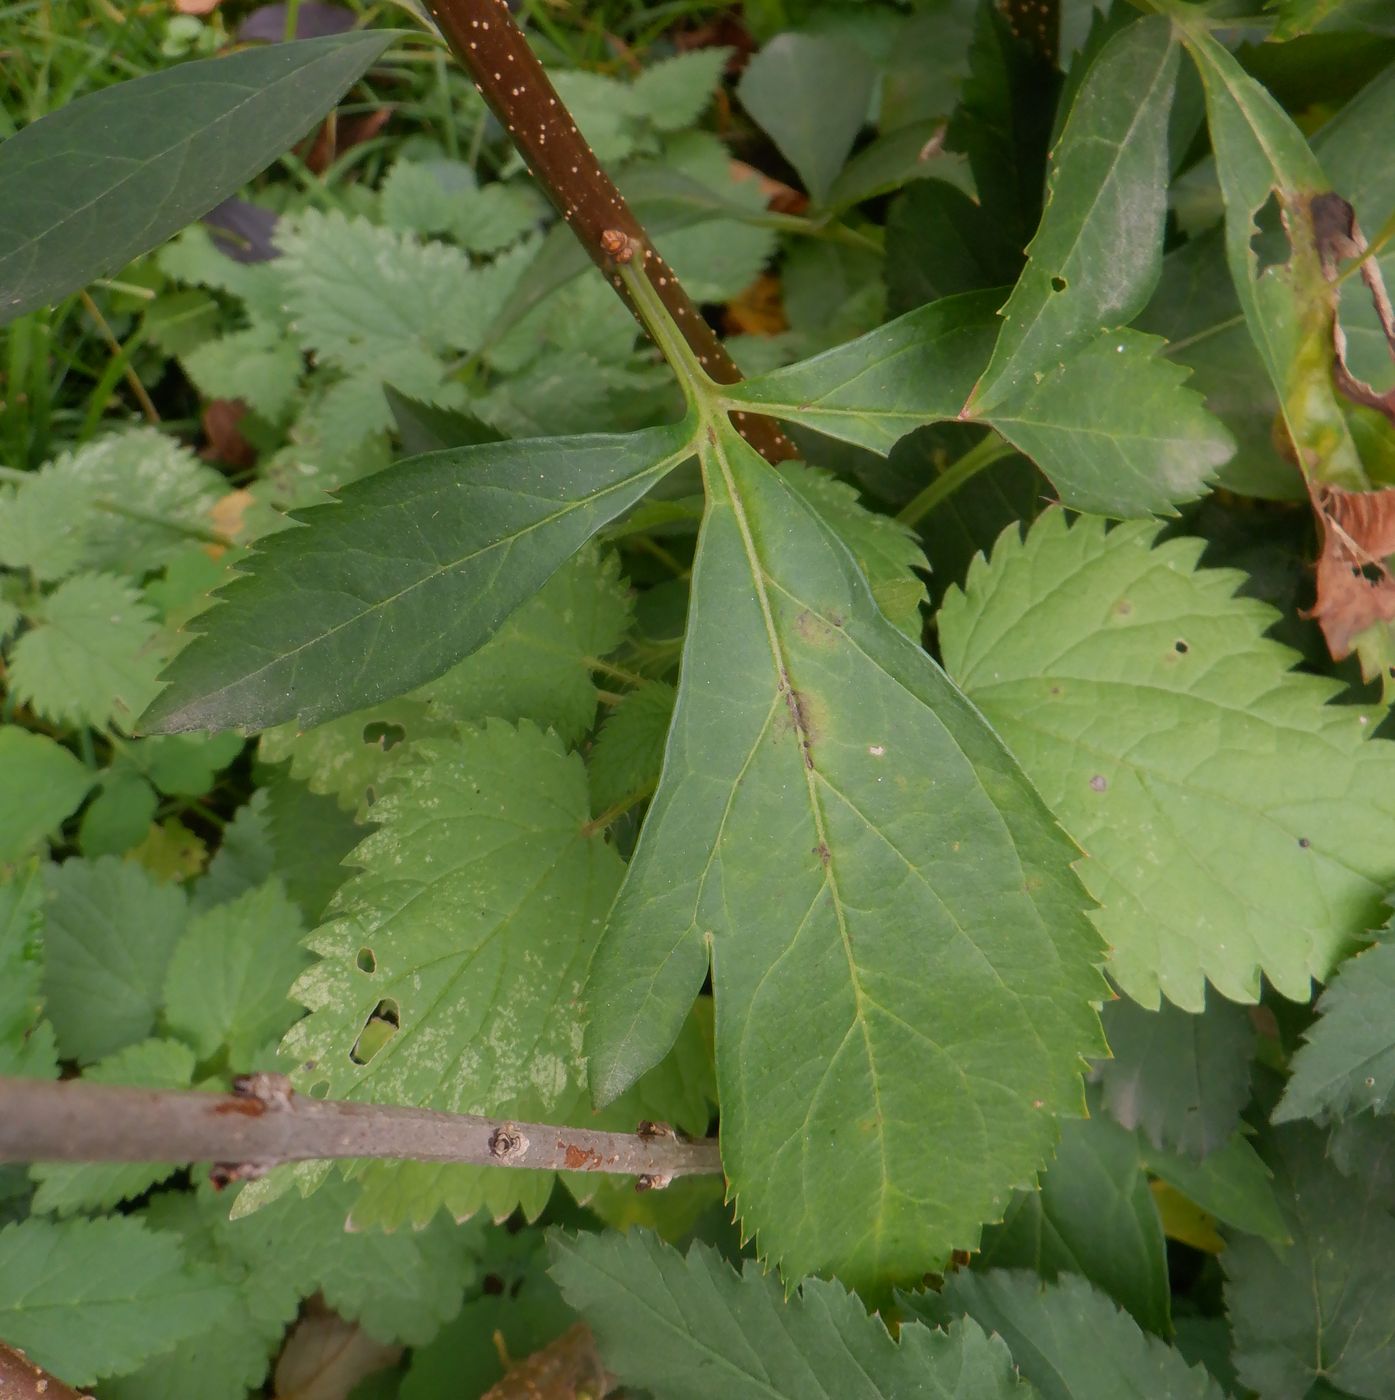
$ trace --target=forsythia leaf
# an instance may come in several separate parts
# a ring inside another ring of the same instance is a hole
[[[127,730],[159,689],[156,677],[161,662],[151,647],[158,630],[150,611],[132,585],[114,575],[83,573],[67,579],[37,607],[37,624],[21,636],[11,649],[11,681],[15,695],[47,718],[61,724],[84,724],[99,729],[114,720]]]
[[[96,774],[84,766],[74,755],[48,736],[32,733],[13,724],[0,724],[0,864],[18,860],[34,848],[76,809],[96,781]]]
[[[418,742],[373,810],[380,827],[358,847],[351,860],[362,869],[334,898],[329,922],[308,940],[320,959],[293,988],[312,1013],[286,1037],[289,1053],[314,1067],[299,1075],[304,1086],[324,1084],[330,1096],[554,1122],[577,1110],[585,1088],[579,1007],[581,984],[603,917],[618,887],[623,867],[600,833],[588,833],[589,804],[581,761],[533,727],[490,722],[480,731]],[[485,1173],[479,1168],[393,1164],[374,1169],[376,1179],[431,1180],[428,1195],[402,1200],[399,1209],[425,1220],[442,1203],[459,1218],[479,1208]]]
[[[1131,1317],[1083,1279],[1068,1274],[1049,1284],[1024,1271],[959,1272],[951,1275],[940,1294],[901,1295],[900,1301],[916,1315],[942,1323],[965,1316],[1006,1342],[1022,1375],[1048,1400],[1223,1400],[1223,1391],[1201,1366],[1189,1367],[1182,1354],[1141,1330]]]
[[[593,805],[599,815],[626,800],[651,791],[658,781],[676,697],[675,688],[662,682],[648,681],[630,693],[605,718],[588,757]]]
[[[1308,1116],[1324,1123],[1370,1109],[1379,1114],[1388,1111],[1395,1084],[1395,1028],[1389,1011],[1395,1002],[1395,943],[1384,942],[1366,950],[1344,964],[1317,1004],[1318,1018],[1305,1033],[1306,1042],[1293,1057],[1291,1077],[1273,1117],[1276,1123]]]
[[[71,859],[45,871],[49,902],[46,915],[44,983],[48,1014],[54,1024],[63,1057],[89,1063],[150,1034],[159,1008],[166,967],[187,918],[186,898],[177,887],[159,883],[140,866],[111,856],[92,862]]]
[[[172,953],[164,983],[165,1012],[171,1031],[187,1040],[204,1060],[222,1048],[233,1071],[256,1069],[253,1060],[268,1043],[280,1037],[296,1017],[297,1007],[289,1000],[288,989],[309,960],[299,943],[303,931],[299,911],[288,899],[279,881],[274,880],[193,918]]]
[[[972,1321],[956,1322],[943,1331],[908,1322],[893,1341],[880,1317],[868,1316],[861,1301],[836,1281],[808,1278],[788,1300],[776,1281],[747,1260],[740,1276],[709,1246],[696,1242],[685,1255],[642,1230],[621,1234],[551,1235],[552,1273],[567,1300],[590,1323],[607,1366],[628,1388],[637,1386],[660,1400],[777,1400],[873,1400],[915,1396],[930,1400],[1006,1400],[1031,1393],[1017,1381],[1007,1348]]]
[[[57,1073],[53,1028],[39,1019],[42,1006],[42,888],[36,868],[22,868],[0,883],[0,1075],[51,1078]]]
[[[1395,855],[1385,837],[1385,817],[1395,818],[1395,744],[1367,739],[1375,724],[1365,708],[1328,705],[1338,683],[1291,672],[1295,654],[1262,636],[1275,615],[1263,603],[1235,597],[1238,573],[1196,568],[1202,541],[1177,538],[1155,546],[1156,525],[1129,522],[1106,533],[1104,521],[1085,517],[1070,529],[1062,512],[1050,512],[1021,540],[1013,529],[1001,536],[990,563],[977,559],[964,590],[949,593],[938,625],[946,667],[1017,754],[1048,804],[1089,854],[1079,873],[1102,907],[1093,917],[1111,949],[1110,970],[1123,990],[1146,1006],[1157,1006],[1160,991],[1184,1010],[1201,1011],[1207,980],[1232,1001],[1257,1001],[1263,973],[1285,997],[1306,1001],[1312,977],[1324,978],[1360,933],[1378,921],[1384,895],[1395,883]]]
[[[210,1270],[185,1263],[177,1236],[148,1230],[134,1218],[110,1217],[56,1222],[32,1218],[0,1229],[0,1337],[27,1352],[31,1360],[74,1386],[89,1386],[99,1377],[124,1373],[209,1325],[235,1298],[233,1291]]]
[[[39,1184],[32,1207],[35,1212],[68,1215],[78,1211],[107,1210],[122,1201],[133,1199],[179,1170],[176,1163],[59,1163],[34,1164],[30,1173]],[[174,1040],[151,1039],[131,1045],[87,1068],[82,1078],[94,1082],[166,1089],[189,1088],[195,1073],[194,1051]]]

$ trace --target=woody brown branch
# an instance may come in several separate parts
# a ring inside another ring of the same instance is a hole
[[[136,1088],[74,1080],[60,1082],[0,1077],[0,1162],[74,1161],[216,1163],[223,1181],[259,1175],[277,1164],[308,1160],[362,1158],[447,1162],[544,1170],[593,1171],[636,1176],[639,1188],[658,1186],[677,1176],[720,1172],[717,1144],[712,1140],[689,1141],[653,1124],[632,1135],[409,1108],[297,1096],[281,1075],[253,1075],[242,1081],[243,1092],[230,1094]]]
[[[442,34],[505,129],[531,173],[591,257],[636,316],[640,319],[615,270],[604,236],[620,234],[643,252],[642,264],[659,297],[708,376],[718,383],[736,383],[742,375],[668,265],[662,260],[647,233],[589,147],[503,0],[426,0]],[[744,437],[770,462],[795,456],[795,448],[771,419],[748,415],[739,425]]]

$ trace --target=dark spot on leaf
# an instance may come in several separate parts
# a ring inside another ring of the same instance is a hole
[[[406,738],[406,730],[402,725],[378,721],[374,721],[365,726],[362,737],[364,743],[378,746],[385,752],[389,752]]]
[[[1122,617],[1131,615],[1132,611],[1132,604],[1130,600],[1122,599],[1116,603],[1114,610],[1115,614]]]
[[[1103,792],[1107,790],[1108,786],[1108,781],[1103,775],[1097,774],[1091,777],[1089,781],[1089,785],[1092,790],[1096,792]]]
[[[1306,849],[1310,848],[1311,844],[1310,839],[1306,837],[1300,837],[1298,843],[1301,848]]]
[[[826,843],[820,842],[814,849],[822,864],[826,867],[831,863],[831,853],[829,848]]]
[[[308,1091],[309,1096],[318,1100],[323,1100],[328,1096],[329,1085],[327,1081],[319,1081],[310,1087]]]
[[[366,973],[371,974],[376,971],[376,957],[370,948],[364,947],[359,950],[356,961],[357,968]]]
[[[1177,654],[1184,655],[1189,652],[1189,645],[1184,639],[1178,639],[1174,644],[1174,649]]]
[[[1053,291],[1059,293],[1064,291],[1067,286],[1067,282],[1062,278],[1054,275],[1051,279],[1051,287]]]

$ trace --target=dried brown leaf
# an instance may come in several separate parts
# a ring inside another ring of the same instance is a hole
[[[597,1353],[593,1336],[586,1324],[579,1322],[549,1344],[517,1364],[484,1395],[483,1400],[600,1400],[614,1391],[616,1382],[606,1371]]]

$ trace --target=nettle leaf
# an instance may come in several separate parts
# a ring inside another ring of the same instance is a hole
[[[52,1027],[40,1019],[42,1008],[41,984],[43,972],[42,937],[42,888],[37,869],[34,864],[16,871],[0,882],[0,997],[0,1075],[46,1078],[57,1077],[57,1063]]]
[[[136,1197],[173,1175],[180,1168],[178,1163],[80,1163],[35,1163],[30,1173],[39,1186],[32,1203],[33,1212],[66,1216],[78,1211],[101,1211]],[[89,1067],[81,1076],[87,1081],[166,1089],[188,1088],[194,1080],[195,1054],[189,1047],[173,1040],[151,1039],[131,1045]]]
[[[938,1400],[970,1395],[980,1400],[1029,1395],[1016,1376],[1006,1347],[971,1321],[958,1321],[942,1332],[913,1322],[903,1325],[894,1341],[880,1318],[868,1315],[861,1301],[836,1280],[805,1279],[794,1296],[786,1300],[776,1280],[747,1260],[740,1275],[712,1248],[696,1242],[685,1255],[644,1232],[550,1236],[551,1271],[568,1303],[582,1314],[596,1336],[605,1365],[628,1387],[639,1387],[661,1400],[705,1400],[717,1393],[732,1399],[869,1400],[913,1395]]]
[[[303,930],[299,911],[289,900],[280,881],[275,880],[192,918],[171,955],[164,983],[165,1016],[171,1030],[189,1042],[203,1060],[222,1050],[233,1070],[251,1070],[258,1053],[287,1030],[299,1012],[288,996],[288,988],[310,960],[299,944]]]
[[[1198,1365],[1189,1367],[1181,1353],[1143,1330],[1124,1312],[1082,1278],[1065,1275],[1055,1283],[1045,1283],[1026,1271],[960,1272],[952,1273],[940,1294],[899,1295],[899,1301],[917,1316],[940,1323],[964,1317],[1006,1341],[1019,1372],[1047,1400],[1221,1400],[1223,1389]]]
[[[88,858],[122,854],[144,841],[156,816],[159,802],[158,795],[144,777],[125,769],[108,770],[103,777],[97,794],[84,810],[79,826],[78,839],[82,854]]]
[[[610,1100],[667,1051],[712,962],[725,1166],[746,1223],[790,1278],[832,1267],[852,1285],[919,1276],[977,1231],[1044,1162],[1056,1134],[1052,1114],[1080,1111],[1079,1057],[1100,1041],[1092,1002],[1103,992],[1066,842],[993,734],[922,652],[885,620],[850,554],[785,481],[727,428],[705,457],[709,504],[698,549],[680,691],[660,786],[590,977],[588,1051],[597,1101]],[[943,1147],[932,1162],[923,1151],[927,1132]]]
[[[254,48],[215,59],[185,63],[78,98],[23,129],[0,147],[0,180],[8,195],[0,225],[0,284],[5,287],[0,324],[64,296],[101,274],[117,269],[211,209],[298,140],[397,37],[393,30],[376,30]]]
[[[113,574],[83,573],[68,579],[34,607],[35,625],[21,635],[10,651],[10,681],[16,698],[55,723],[104,727],[112,721],[127,729],[156,694],[160,659],[153,646],[159,629],[136,587]]]
[[[1395,1084],[1395,1025],[1389,1016],[1395,984],[1395,944],[1385,942],[1369,948],[1344,964],[1317,1003],[1319,1017],[1305,1033],[1305,1041],[1293,1058],[1291,1076],[1273,1116],[1276,1123],[1306,1117],[1326,1123],[1370,1109],[1379,1114],[1388,1111]]]
[[[1102,1103],[1114,1119],[1129,1129],[1140,1128],[1155,1146],[1174,1149],[1199,1159],[1226,1144],[1240,1127],[1240,1114],[1249,1100],[1256,1034],[1247,1009],[1212,994],[1202,1013],[1192,1015],[1165,1002],[1157,1011],[1149,1011],[1126,998],[1109,1004],[1101,1012],[1113,1058],[1099,1062],[1095,1073],[1102,1086]]]
[[[742,104],[799,174],[812,200],[817,204],[825,202],[836,177],[846,161],[856,137],[867,120],[877,73],[873,64],[857,46],[828,36],[784,32],[776,37],[748,62],[736,90]]]
[[[975,389],[970,405],[980,417],[1035,386],[1036,379],[1094,340],[1101,331],[1128,323],[1143,308],[1160,274],[1169,167],[1168,127],[1179,54],[1169,18],[1153,16],[1135,21],[1109,41],[1091,65],[1051,158],[1047,200],[1039,229],[1028,249],[1028,263],[1001,313],[1004,322],[990,363]]]
[[[1227,1276],[1226,1300],[1234,1341],[1234,1360],[1242,1383],[1273,1400],[1302,1400],[1320,1378],[1345,1394],[1379,1400],[1389,1391],[1391,1333],[1395,1332],[1395,1286],[1388,1264],[1395,1246],[1395,1221],[1389,1211],[1389,1191],[1379,1172],[1364,1169],[1346,1177],[1326,1157],[1324,1135],[1311,1126],[1294,1124],[1275,1131],[1267,1157],[1274,1170],[1280,1203],[1294,1243],[1279,1251],[1257,1238],[1232,1239],[1221,1259]]]
[[[1243,576],[1228,570],[1197,570],[1202,541],[1177,538],[1155,546],[1157,527],[1139,521],[1106,531],[1104,521],[1086,517],[1069,529],[1062,512],[1047,513],[1023,541],[1011,530],[999,540],[991,562],[976,561],[963,592],[951,591],[938,618],[945,667],[1011,746],[1048,804],[1088,853],[1079,874],[1102,907],[1091,916],[1111,948],[1109,971],[1124,991],[1145,1006],[1157,1007],[1160,993],[1185,1010],[1202,1010],[1207,980],[1232,1001],[1255,1002],[1263,973],[1283,996],[1306,1001],[1312,977],[1324,978],[1363,931],[1378,922],[1395,870],[1380,814],[1395,813],[1395,745],[1367,741],[1375,722],[1366,708],[1330,705],[1337,683],[1290,671],[1297,655],[1263,636],[1276,615],[1264,603],[1233,596]]]
[[[979,292],[945,299],[920,307],[853,341],[799,363],[722,389],[724,399],[737,411],[755,409],[885,455],[902,436],[925,423],[957,417],[990,354],[998,330],[995,314],[1000,294]]]
[[[180,888],[159,882],[140,865],[110,856],[92,862],[72,859],[44,870],[47,894],[44,985],[47,1013],[54,1026],[63,1058],[90,1063],[149,1035],[155,1026],[167,963],[184,927],[188,904]]]
[[[0,724],[0,863],[16,861],[34,849],[74,811],[94,785],[97,775],[66,749],[46,735],[32,733],[12,724]]]
[[[417,457],[345,488],[339,502],[295,514],[307,528],[286,530],[263,540],[248,562],[249,573],[222,590],[223,604],[198,619],[202,634],[182,651],[166,674],[169,686],[141,720],[146,730],[262,728],[293,718],[303,727],[364,707],[435,678],[483,643],[602,525],[633,503],[657,480],[691,454],[687,424],[627,435],[481,445]]]
[[[177,1236],[149,1230],[134,1218],[106,1217],[56,1222],[33,1218],[0,1229],[0,1333],[10,1345],[25,1350],[30,1360],[74,1386],[89,1387],[98,1377],[125,1373],[210,1324],[235,1299],[234,1291],[211,1270],[184,1261]]]
[[[857,560],[882,611],[898,629],[917,641],[922,631],[921,605],[927,597],[924,581],[914,571],[928,571],[929,565],[913,530],[895,518],[863,507],[856,489],[830,473],[795,463],[786,463],[780,469],[787,482],[845,544]]]
[[[1326,178],[1298,128],[1274,99],[1210,34],[1188,28],[1184,39],[1201,75],[1218,177],[1224,199],[1226,257],[1250,334],[1279,397],[1280,409],[1303,473],[1355,490],[1367,484],[1331,373],[1333,316],[1330,293],[1312,230],[1311,197],[1330,188]],[[1262,268],[1255,243],[1256,217],[1274,195],[1289,226],[1289,259]]]
[[[1170,1291],[1164,1234],[1135,1135],[1101,1115],[1062,1123],[1058,1153],[1042,1177],[1039,1190],[1019,1192],[1007,1208],[1002,1224],[986,1229],[976,1265],[991,1269],[1026,1267],[1048,1281],[1062,1274],[1080,1274],[1130,1312],[1141,1326],[1162,1337],[1171,1333]]]
[[[660,681],[648,681],[631,692],[606,716],[588,756],[588,770],[594,811],[601,814],[650,792],[657,786],[677,693],[673,687]]]
[[[537,728],[493,723],[455,739],[418,741],[373,810],[380,827],[363,841],[351,859],[363,869],[335,896],[329,921],[308,942],[320,959],[293,988],[312,1013],[290,1031],[285,1047],[307,1067],[299,1076],[305,1086],[325,1084],[329,1096],[557,1122],[579,1111],[586,1087],[578,1009],[581,984],[602,921],[620,883],[622,864],[599,832],[587,830],[590,808],[582,762]],[[426,1219],[441,1204],[459,1218],[478,1210],[490,1174],[476,1168],[389,1164],[374,1175],[433,1179],[430,1207],[404,1199],[403,1207]],[[551,1184],[545,1174],[507,1173],[511,1178],[542,1177],[544,1199]],[[510,1181],[499,1189],[516,1193],[528,1183]]]
[[[307,786],[285,776],[266,789],[266,824],[273,852],[270,868],[284,884],[288,895],[299,908],[309,927],[319,923],[334,892],[350,876],[344,860],[364,835],[363,828],[332,799],[311,792]]]
[[[637,76],[629,91],[635,108],[659,131],[680,131],[696,123],[711,101],[734,50],[724,47],[708,47],[691,50],[649,65]]]

